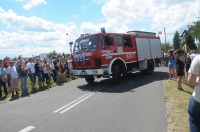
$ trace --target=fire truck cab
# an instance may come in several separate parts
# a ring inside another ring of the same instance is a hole
[[[160,59],[162,56],[160,37],[156,37],[156,33],[149,32],[135,31],[130,31],[126,33],[104,33],[88,34],[76,39],[72,55],[73,63],[73,75],[85,78],[88,83],[93,83],[95,78],[105,77],[108,78],[112,78],[114,83],[116,84],[120,82],[120,79],[123,74],[130,73],[137,71],[141,71],[144,74],[149,74],[153,73],[154,69],[154,64],[156,59]]]

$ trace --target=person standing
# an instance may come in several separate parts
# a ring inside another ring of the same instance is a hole
[[[59,83],[58,78],[58,73],[60,68],[60,64],[61,58],[60,57],[56,57],[56,59],[53,64],[54,64],[55,68],[55,75],[54,75],[56,83]]]
[[[22,96],[29,95],[29,91],[27,86],[27,82],[28,72],[27,66],[25,62],[26,61],[21,61],[23,62],[19,62],[18,69],[19,67],[18,71],[19,69],[19,73],[21,84]]]
[[[185,54],[183,50],[179,49],[175,51],[174,54],[176,54],[176,59],[175,57],[176,62],[177,70],[176,68],[177,73],[178,81],[177,79],[178,86],[178,90],[184,91],[183,90],[182,85],[182,81],[184,74],[185,60]]]
[[[38,76],[38,81],[39,89],[41,90],[45,89],[43,87],[43,61],[38,58],[36,58],[35,69],[36,76]]]
[[[50,69],[50,65],[46,62],[48,61],[44,61],[43,74],[43,86],[45,86],[45,80],[46,82],[47,87],[50,86],[50,75],[49,77]]]
[[[50,61],[52,61],[50,66],[51,66],[52,73],[53,81],[56,82],[55,76],[56,74],[55,67],[54,62],[55,64],[55,59],[54,58]]]
[[[191,63],[191,59],[189,55],[190,54],[187,54],[186,61],[185,60],[186,72],[186,77],[188,77],[188,73]]]
[[[15,91],[17,96],[18,94],[18,90],[17,92],[18,86],[18,75],[15,65],[14,67],[14,62],[12,61],[10,61],[10,65],[7,69],[7,73],[9,78],[10,78],[10,87],[12,92],[12,96],[14,96],[14,93]]]
[[[70,77],[74,76],[73,75],[73,68],[71,56],[69,56],[67,62],[69,74]]]
[[[29,58],[29,62],[27,64],[28,71],[28,75],[30,79],[32,88],[32,91],[36,90],[35,85],[36,80],[35,69],[35,63],[33,62],[33,58]]]
[[[200,132],[200,83],[199,79],[200,75],[200,55],[197,55],[193,60],[191,64],[190,68],[188,72],[188,77],[187,79],[189,84],[195,86],[194,89],[193,93],[188,106],[189,119],[190,131],[193,132]]]
[[[10,59],[8,58],[4,58],[3,64],[4,62],[4,68],[6,68],[6,70],[9,66],[9,63]]]
[[[169,56],[168,66],[169,70],[169,79],[175,79],[176,75],[175,76],[176,70],[176,64],[175,59],[173,53],[175,51],[171,50],[168,52]]]
[[[4,68],[4,64],[2,60],[0,60],[0,97],[2,97],[2,90],[1,89],[3,85],[5,95],[7,98],[8,92],[6,84],[7,79],[6,74],[6,69]]]

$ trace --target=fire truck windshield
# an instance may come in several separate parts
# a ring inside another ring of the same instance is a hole
[[[96,35],[87,36],[82,38],[80,38],[75,41],[74,48],[74,52],[79,52],[87,50],[92,50],[97,48],[98,37],[97,33]]]

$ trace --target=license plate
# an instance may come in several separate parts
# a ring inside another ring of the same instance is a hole
[[[85,56],[81,55],[83,56],[78,56],[74,58],[76,62],[77,61],[84,61],[85,60]]]

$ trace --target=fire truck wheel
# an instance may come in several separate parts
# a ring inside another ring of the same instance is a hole
[[[115,65],[113,68],[113,72],[112,77],[113,75],[112,80],[113,78],[113,84],[119,84],[120,82],[121,75],[120,70],[120,66],[119,65]]]
[[[152,62],[149,62],[148,67],[147,69],[143,70],[141,70],[141,73],[144,75],[149,75],[153,73],[154,67]]]
[[[88,84],[90,84],[94,83],[95,78],[92,76],[87,76],[85,79]]]
[[[154,66],[153,62],[149,62],[147,72],[148,74],[152,74],[154,70]]]

